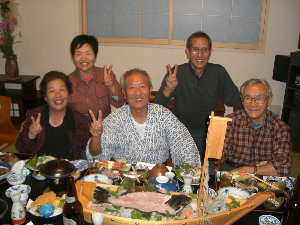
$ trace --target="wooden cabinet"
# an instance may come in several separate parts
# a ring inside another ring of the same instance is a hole
[[[36,90],[36,80],[41,76],[22,75],[20,80],[6,80],[4,75],[0,75],[0,95],[11,97],[12,101],[11,108],[11,118],[14,125],[21,125],[25,118],[26,111],[29,109],[45,104],[44,98],[39,90]],[[21,85],[21,89],[6,89],[4,85],[9,83]]]
[[[290,57],[290,62],[288,75],[283,106],[282,115],[281,119],[290,126],[290,131],[292,144],[296,146],[300,146],[300,51],[297,52],[291,52]]]

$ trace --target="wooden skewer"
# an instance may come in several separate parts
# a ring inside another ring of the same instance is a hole
[[[249,173],[246,174],[266,184],[269,186],[270,186],[276,189],[280,190],[281,189],[276,186],[265,181],[261,179],[256,176]]]
[[[140,181],[138,177],[135,169],[133,165],[132,164],[132,169],[138,182],[139,184],[140,182]]]

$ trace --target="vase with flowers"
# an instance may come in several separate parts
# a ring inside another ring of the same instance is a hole
[[[15,41],[15,35],[13,35],[14,30],[15,32],[15,27],[18,23],[17,18],[15,17],[11,18],[7,15],[10,11],[9,5],[10,1],[6,1],[4,2],[0,2],[0,14],[2,18],[0,26],[0,50],[3,54],[3,58],[5,58],[6,59],[5,64],[5,78],[9,80],[13,80],[20,79],[17,60],[17,56],[14,53],[13,49],[13,45],[17,43],[20,43],[20,41]],[[21,31],[19,34],[20,38],[21,36]]]

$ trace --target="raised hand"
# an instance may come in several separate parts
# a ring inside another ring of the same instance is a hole
[[[102,120],[102,113],[100,109],[99,112],[98,118],[97,120],[93,112],[91,111],[93,110],[89,110],[89,115],[90,113],[93,122],[91,123],[90,128],[90,134],[91,132],[92,136],[98,138],[96,137],[101,137],[103,131]]]
[[[179,65],[175,64],[175,68],[173,74],[172,72],[170,64],[167,65],[168,69],[169,75],[165,80],[166,84],[168,89],[173,91],[176,87],[178,85],[178,81],[176,77],[178,66]]]
[[[29,128],[28,138],[29,137],[31,139],[35,139],[38,134],[41,133],[42,129],[43,129],[41,125],[40,126],[41,113],[38,113],[38,115],[36,121],[34,117],[31,117],[32,122]]]
[[[114,85],[113,80],[113,78],[111,74],[112,69],[112,65],[110,65],[108,71],[106,68],[106,64],[104,67],[104,80],[103,82],[104,86],[108,87],[112,87]]]

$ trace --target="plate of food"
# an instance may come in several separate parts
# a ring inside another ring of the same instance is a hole
[[[43,156],[34,155],[36,156],[31,157],[27,162],[27,166],[30,170],[35,171],[39,171],[38,168],[38,167],[40,164],[44,164],[49,161],[56,159],[55,157],[43,155]]]
[[[199,185],[201,180],[200,181],[201,173],[201,166],[194,167],[194,166],[187,164],[189,163],[184,163],[177,169],[175,169],[175,173],[178,179],[183,183],[183,176],[189,174],[193,176],[192,184],[190,185]]]
[[[81,180],[87,182],[96,182],[102,184],[109,184],[109,185],[113,184],[113,182],[112,178],[109,177],[103,174],[90,174],[92,175],[88,175],[82,178]]]
[[[43,205],[54,205],[55,208],[53,214],[50,216],[48,217],[54,217],[59,215],[62,214],[63,208],[65,201],[63,198],[56,196],[56,194],[52,191],[48,192],[47,192],[41,195],[34,201],[30,199],[29,200],[26,207],[27,211],[29,211],[32,215],[40,217],[43,217],[39,210]]]
[[[1,164],[0,162],[0,180],[7,178],[11,173],[11,170],[12,168],[10,164],[2,162]]]
[[[29,194],[31,191],[31,187],[27,185],[15,185],[11,187],[6,190],[5,194],[9,199],[10,197],[10,195],[12,191],[18,191],[18,190],[22,193],[20,194],[25,193]]]
[[[217,194],[223,196],[223,198],[227,198],[232,197],[236,199],[248,199],[250,198],[250,194],[245,190],[240,189],[236,187],[224,187],[217,191]]]
[[[131,167],[131,164],[126,164],[126,162],[117,162],[111,161],[99,160],[99,168],[103,168],[104,166],[104,168],[115,169],[123,171],[129,171]]]
[[[81,172],[84,170],[88,169],[88,164],[87,160],[76,160],[71,162],[77,169],[78,170]]]

